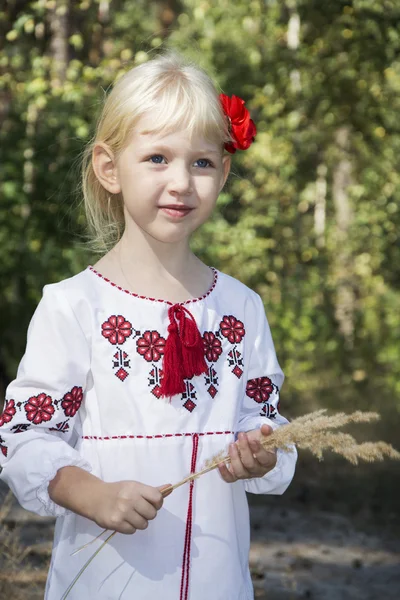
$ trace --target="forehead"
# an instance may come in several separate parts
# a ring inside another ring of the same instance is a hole
[[[193,129],[182,127],[178,128],[169,127],[167,123],[163,128],[154,128],[154,119],[149,115],[144,115],[137,122],[133,132],[132,141],[142,147],[158,145],[163,146],[181,147],[190,150],[199,150],[209,152],[214,152],[220,154],[222,151],[222,145],[220,141],[210,139],[199,129]]]

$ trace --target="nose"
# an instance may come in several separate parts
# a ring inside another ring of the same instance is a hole
[[[169,179],[168,182],[168,192],[174,195],[189,195],[192,191],[192,183],[191,174],[186,165],[182,164],[176,164],[174,165],[170,165],[168,172]]]

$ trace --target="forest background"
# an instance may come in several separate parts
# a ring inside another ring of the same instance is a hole
[[[398,0],[39,0],[33,1],[7,0],[0,7],[0,380],[0,402],[24,350],[27,326],[45,285],[75,274],[95,259],[85,245],[85,227],[79,188],[79,158],[90,137],[105,94],[117,76],[170,46],[207,69],[223,92],[243,96],[259,131],[255,142],[247,152],[234,155],[233,172],[212,219],[194,236],[193,247],[203,260],[254,288],[263,297],[280,362],[287,376],[281,399],[284,415],[295,416],[324,406],[334,411],[377,410],[382,414],[382,424],[364,434],[399,444],[400,398],[400,5]],[[379,518],[390,512],[398,513],[399,467],[387,464],[354,470],[332,460],[328,469],[304,458],[291,496],[310,495],[324,507],[336,500],[355,512],[366,506]]]

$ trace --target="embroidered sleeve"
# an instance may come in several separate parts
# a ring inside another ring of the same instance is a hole
[[[80,456],[74,447],[81,428],[81,415],[87,375],[89,368],[89,352],[87,340],[60,286],[46,286],[43,297],[31,321],[28,331],[26,352],[19,366],[16,379],[8,386],[5,405],[0,418],[0,463],[2,467],[1,477],[10,487],[23,507],[39,514],[63,515],[66,511],[52,502],[46,489],[60,467],[72,465],[90,470],[90,466]]]
[[[250,336],[250,356],[247,374],[247,382],[240,412],[238,431],[248,431],[259,428],[265,423],[269,425],[274,429],[289,422],[280,413],[280,390],[284,380],[284,376],[277,359],[269,325],[265,313],[261,298],[255,294],[256,307],[253,307],[251,320],[254,325],[249,332]],[[288,486],[293,476],[297,455],[294,447],[293,452],[288,453],[278,450],[277,463],[276,467],[263,478],[245,481],[246,491],[254,493],[266,493],[281,494]]]

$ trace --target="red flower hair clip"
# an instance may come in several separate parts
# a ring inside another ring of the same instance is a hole
[[[237,149],[242,150],[248,149],[254,140],[257,132],[255,124],[250,117],[250,112],[244,107],[245,101],[234,95],[230,97],[224,94],[220,94],[220,99],[223,110],[229,120],[229,131],[233,140],[230,142],[225,143],[225,149],[232,154],[236,152]]]

